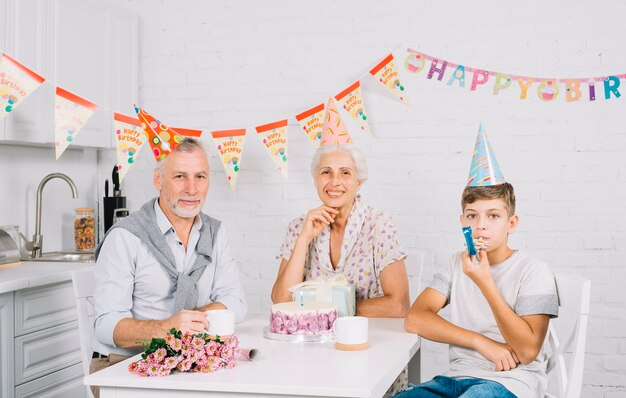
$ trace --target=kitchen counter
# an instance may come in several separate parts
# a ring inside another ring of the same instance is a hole
[[[75,270],[84,269],[90,267],[94,267],[94,263],[82,263],[76,262],[72,263],[66,262],[33,262],[23,261],[20,267],[4,269],[0,269],[0,294],[22,289],[41,286],[58,282],[71,281],[71,272]]]

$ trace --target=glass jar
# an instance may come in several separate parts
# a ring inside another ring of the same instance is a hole
[[[95,225],[94,208],[76,208],[75,211],[76,214],[74,223],[75,241],[75,247],[77,251],[93,251],[95,248]]]

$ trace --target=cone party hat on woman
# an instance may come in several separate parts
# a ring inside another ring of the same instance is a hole
[[[148,136],[148,143],[149,141],[154,157],[158,162],[166,156],[182,142],[184,138],[171,128],[162,123],[144,110],[134,105],[135,110],[144,130]]]
[[[482,123],[481,122],[479,129],[473,153],[472,160],[467,185],[470,186],[487,186],[498,185],[506,182],[501,171],[493,151],[487,139]]]
[[[330,98],[327,105],[326,110],[320,143],[320,146],[335,144],[337,145],[349,143],[351,142],[351,138],[332,98]]]

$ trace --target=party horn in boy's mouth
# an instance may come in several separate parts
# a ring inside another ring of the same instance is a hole
[[[238,352],[238,356],[240,359],[245,360],[251,361],[258,357],[260,353],[258,349],[244,348],[239,348]]]
[[[472,235],[472,230],[470,226],[466,227],[462,227],[462,231],[466,241],[469,256],[473,256],[477,254],[477,252],[476,247],[475,247]]]

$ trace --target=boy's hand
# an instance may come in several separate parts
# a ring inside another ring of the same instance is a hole
[[[478,341],[475,348],[482,356],[494,364],[496,371],[507,371],[516,368],[517,364],[520,362],[512,348],[505,344],[500,343],[483,336],[479,336],[481,337]]]
[[[463,271],[479,288],[483,287],[485,283],[493,283],[490,267],[487,254],[484,250],[479,250],[476,257],[478,260],[478,264],[474,264],[472,257],[470,257],[467,251],[463,251],[462,256],[462,261]]]

